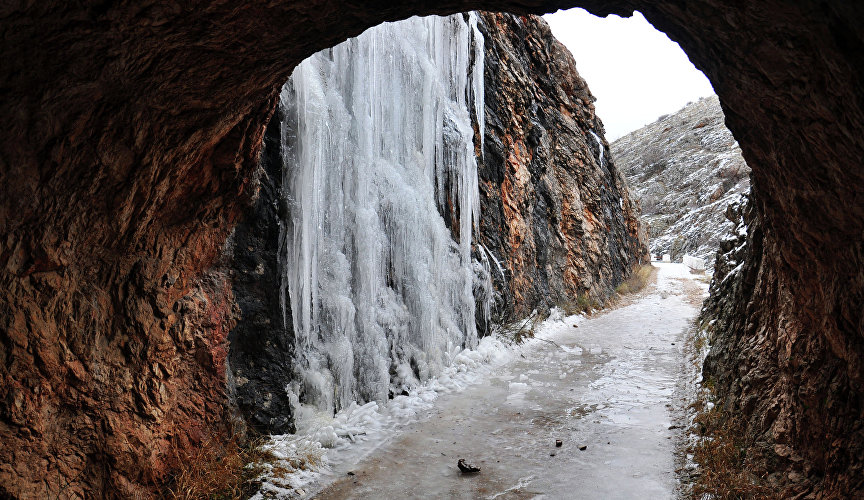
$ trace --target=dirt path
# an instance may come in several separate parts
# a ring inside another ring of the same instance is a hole
[[[325,499],[369,498],[382,499],[427,498],[548,498],[553,499],[672,498],[675,490],[674,462],[673,393],[682,365],[683,338],[689,320],[698,312],[693,289],[705,290],[704,283],[693,281],[683,265],[659,264],[658,280],[627,305],[582,321],[578,327],[566,323],[552,324],[538,335],[547,341],[533,341],[523,353],[484,382],[438,399],[430,417],[411,425],[358,464],[338,466],[333,472],[339,479],[315,497]],[[459,457],[482,468],[479,474],[461,474],[455,465]]]

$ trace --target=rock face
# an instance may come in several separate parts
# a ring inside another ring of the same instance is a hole
[[[495,291],[492,320],[502,322],[522,318],[536,308],[544,309],[574,301],[580,293],[602,302],[612,294],[614,287],[629,275],[633,266],[645,260],[648,251],[639,239],[639,223],[624,183],[609,156],[600,121],[594,114],[593,99],[569,52],[553,38],[547,24],[539,17],[484,13],[479,16],[479,27],[485,40],[485,150],[480,154],[480,137],[475,137],[480,185],[480,234],[474,245],[475,260],[488,262]],[[267,131],[259,176],[261,189],[251,214],[239,224],[230,244],[234,289],[243,317],[231,334],[231,361],[239,406],[252,426],[263,432],[280,433],[290,427],[291,410],[285,387],[292,379],[290,367],[294,346],[289,317],[287,329],[283,324],[279,291],[283,243],[279,243],[280,206],[286,202],[280,192],[283,163],[280,151],[297,145],[280,144],[280,122],[276,116]],[[439,207],[458,241],[458,214]],[[480,313],[478,306],[478,332],[488,333],[489,327]]]
[[[647,230],[650,241],[649,245],[652,255],[670,254],[674,261],[680,261],[684,253],[712,261],[722,237],[734,227],[724,216],[725,207],[749,191],[749,169],[734,138],[724,123],[725,119],[717,96],[711,96],[690,104],[674,114],[663,117],[654,122],[615,141],[612,145],[612,155],[620,166],[641,206],[642,221]]]
[[[523,317],[536,308],[564,304],[583,294],[602,303],[637,263],[648,261],[645,247],[639,236],[638,216],[623,180],[615,165],[603,135],[603,128],[593,109],[594,98],[576,70],[572,56],[552,35],[545,21],[537,17],[487,14],[481,27],[486,39],[486,132],[484,153],[479,170],[482,212],[481,243],[502,264],[503,274],[492,265],[492,279],[503,300],[498,305],[499,320]]]
[[[250,427],[260,432],[280,434],[294,431],[290,406],[285,393],[285,381],[291,379],[294,339],[290,316],[284,319],[280,294],[284,243],[279,224],[287,209],[281,194],[283,180],[281,151],[280,112],[278,108],[265,133],[264,145],[257,174],[259,190],[251,206],[229,240],[224,258],[231,277],[232,293],[239,307],[241,319],[229,333],[231,375],[229,385],[235,396],[236,405]]]
[[[847,493],[862,491],[864,431],[854,372],[836,367],[837,361],[829,355],[829,349],[850,347],[830,345],[839,341],[837,337],[822,338],[809,336],[809,324],[789,314],[788,309],[795,304],[812,308],[814,299],[807,301],[781,288],[784,278],[768,264],[774,248],[769,245],[765,229],[752,202],[729,205],[725,215],[735,227],[721,243],[716,259],[709,297],[704,304],[700,321],[708,332],[711,348],[703,369],[703,377],[712,383],[726,412],[743,418],[746,424],[746,462],[750,471],[778,493],[779,498],[797,498],[817,491],[817,498],[842,498],[858,496]],[[835,317],[816,316],[809,321],[842,321],[852,309],[840,309]],[[771,335],[771,326],[778,328],[779,336]]]
[[[221,413],[228,399],[223,361],[226,334],[236,313],[218,274],[207,277],[252,191],[262,137],[280,87],[300,60],[384,20],[485,8],[532,14],[581,5],[597,15],[627,14],[636,9],[679,44],[712,83],[752,173],[752,248],[744,259],[759,284],[734,298],[736,319],[715,341],[729,353],[714,365],[729,374],[717,386],[724,399],[746,417],[748,434],[769,445],[747,451],[780,450],[761,461],[766,470],[786,471],[796,462],[805,475],[776,475],[780,488],[825,497],[861,497],[864,330],[864,202],[862,198],[864,141],[864,6],[860,2],[770,1],[735,5],[717,0],[672,1],[618,0],[446,0],[441,2],[231,1],[184,5],[159,2],[60,2],[51,0],[0,6],[1,61],[0,147],[0,431],[0,496],[52,497],[63,488],[89,497],[108,490],[122,496],[146,495],[171,467],[167,457],[227,427]],[[736,382],[737,369],[757,369],[760,377]],[[832,394],[830,406],[812,397]]]

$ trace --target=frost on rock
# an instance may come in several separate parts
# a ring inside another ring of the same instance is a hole
[[[488,317],[491,283],[489,258],[480,251],[481,261],[472,260],[472,237],[478,225],[480,205],[472,117],[479,122],[479,137],[483,138],[483,43],[474,13],[466,16],[415,18],[399,23],[385,23],[335,47],[316,54],[298,66],[281,94],[284,194],[290,212],[283,221],[283,320],[294,330],[296,382],[289,388],[298,404],[331,415],[359,401],[382,401],[407,391],[458,362],[461,351],[478,345],[475,312],[478,295],[482,314]],[[320,436],[325,443],[344,436]]]
[[[604,158],[605,150],[604,146],[601,140],[597,134],[592,130],[588,130],[597,145],[598,149],[598,162],[602,168]]]

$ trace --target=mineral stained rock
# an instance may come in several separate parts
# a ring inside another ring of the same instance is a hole
[[[534,308],[561,305],[583,294],[602,303],[631,271],[634,265],[647,261],[647,250],[640,238],[638,216],[622,174],[617,170],[603,135],[603,127],[593,108],[594,97],[576,70],[576,63],[565,47],[553,37],[544,20],[534,16],[485,14],[480,27],[486,38],[486,132],[479,174],[482,211],[480,243],[501,262],[503,274],[492,264],[492,279],[502,295],[497,316],[502,319],[527,316]]]

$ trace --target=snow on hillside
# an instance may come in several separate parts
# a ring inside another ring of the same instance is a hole
[[[678,262],[685,253],[711,260],[724,234],[731,228],[731,223],[724,218],[725,207],[749,191],[749,169],[733,136],[723,123],[725,119],[717,97],[710,96],[689,104],[676,113],[662,117],[656,121],[615,141],[611,146],[612,156],[627,179],[634,197],[641,202],[643,224],[648,230],[650,252],[654,255],[668,253]]]

